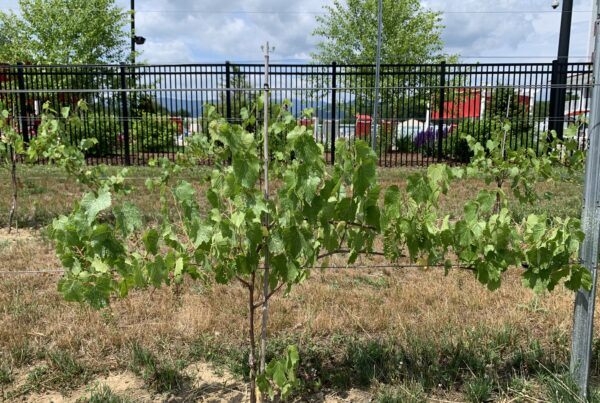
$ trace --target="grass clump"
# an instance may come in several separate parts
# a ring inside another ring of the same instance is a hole
[[[4,365],[0,365],[0,385],[7,385],[13,382],[13,378],[12,371],[9,367]]]
[[[464,393],[466,398],[468,402],[473,403],[481,403],[486,402],[491,400],[494,386],[490,380],[484,377],[479,377],[471,380],[467,382],[464,386]]]
[[[106,385],[97,385],[90,393],[89,397],[82,398],[77,400],[77,403],[132,403],[133,401],[129,399],[120,396],[116,394]]]
[[[142,376],[147,384],[159,393],[169,392],[182,388],[187,380],[185,376],[180,373],[180,369],[172,363],[160,363],[157,359],[150,351],[136,343],[132,345],[132,355],[130,367],[135,373]]]

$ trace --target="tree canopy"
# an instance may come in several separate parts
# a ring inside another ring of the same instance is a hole
[[[19,14],[12,11],[0,11],[0,62],[7,63],[23,62],[37,64],[57,64],[80,63],[88,64],[123,61],[127,57],[129,33],[124,30],[129,21],[129,13],[116,5],[114,0],[19,0]]]
[[[325,15],[316,17],[318,25],[312,34],[321,38],[316,52],[311,55],[316,60],[323,63],[333,62],[353,64],[373,63],[376,57],[378,0],[334,0],[333,5],[325,7]],[[442,59],[443,42],[441,36],[443,26],[441,22],[441,13],[425,9],[421,5],[419,0],[383,0],[382,35],[382,47],[381,58],[383,63],[422,63]]]

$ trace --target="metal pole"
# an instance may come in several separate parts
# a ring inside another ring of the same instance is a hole
[[[130,136],[128,102],[127,83],[126,68],[124,63],[120,63],[120,75],[122,91],[121,94],[121,101],[123,124],[122,122],[123,134],[123,141],[125,165],[128,166],[131,164],[130,157]]]
[[[588,44],[588,54],[591,62],[592,59],[593,61],[593,55],[595,40],[594,42],[595,36],[595,21],[593,17],[593,16],[597,15],[598,11],[598,6],[595,0],[591,0],[592,6],[592,17],[590,23],[589,37]]]
[[[131,14],[131,29],[130,27],[131,35],[131,60],[132,64],[135,64],[135,0],[131,0],[130,6]]]
[[[269,161],[268,133],[269,127],[269,52],[270,54],[269,42],[266,42],[266,46],[263,48],[265,61],[264,66],[264,125],[263,144],[264,196],[268,206],[269,194],[269,177],[268,173]],[[263,250],[264,250],[264,266],[263,289],[263,295],[261,333],[260,373],[264,373],[266,366],[266,353],[267,327],[268,317],[269,283],[269,272],[270,274],[268,239],[265,239]],[[265,228],[269,228],[269,216],[266,212],[264,219],[264,224]]]
[[[592,288],[589,292],[581,288],[576,294],[574,310],[572,346],[570,369],[582,397],[587,398],[592,351],[593,327],[598,257],[598,251],[600,236],[600,91],[594,89],[592,95],[589,130],[590,134],[590,142],[586,162],[584,190],[584,201],[581,219],[582,227],[585,237],[580,250],[580,261],[592,274],[593,282]],[[594,53],[593,84],[600,83],[600,30],[600,15],[596,13],[596,32]],[[600,5],[600,0],[596,3]]]
[[[559,73],[557,77],[557,83],[559,87],[556,92],[556,118],[555,129],[557,133],[557,137],[561,139],[563,138],[566,91],[565,85],[567,81],[568,62],[571,28],[573,9],[573,0],[563,0],[558,51],[558,63]]]
[[[378,23],[377,46],[376,62],[375,81],[375,96],[373,112],[373,123],[371,141],[372,148],[376,153],[377,143],[377,138],[376,140],[377,133],[378,115],[380,91],[380,73],[381,57],[382,35],[382,17],[383,7],[382,0],[379,0],[378,5]]]

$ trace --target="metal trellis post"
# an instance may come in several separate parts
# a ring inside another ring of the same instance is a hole
[[[580,260],[582,265],[591,272],[593,283],[591,291],[580,289],[576,294],[574,310],[572,346],[570,368],[572,374],[582,396],[587,397],[590,374],[590,368],[592,352],[593,326],[600,231],[600,92],[594,87],[591,101],[589,130],[590,136],[590,144],[586,161],[583,208],[581,217],[582,227],[585,237],[580,250]],[[594,86],[600,83],[600,14],[596,14],[596,30],[593,75]],[[596,2],[600,5],[600,0]]]

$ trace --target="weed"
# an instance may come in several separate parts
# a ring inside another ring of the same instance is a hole
[[[0,365],[0,385],[5,385],[9,384],[13,382],[12,370],[11,369],[4,365]]]
[[[485,402],[491,400],[491,398],[494,387],[491,381],[484,377],[479,377],[470,381],[465,384],[464,389],[465,396],[469,402],[474,403],[478,403]]]
[[[546,393],[548,401],[554,403],[586,403],[579,395],[579,389],[571,377],[568,373],[560,374],[556,374],[548,372],[547,374],[541,375],[540,379],[546,387]]]
[[[130,368],[136,373],[142,375],[146,383],[160,393],[176,390],[181,388],[187,380],[180,372],[178,368],[172,363],[160,363],[152,353],[135,342],[132,347],[132,358]]]
[[[51,364],[53,368],[58,371],[66,377],[72,378],[81,376],[85,373],[85,369],[80,363],[76,361],[72,354],[66,351],[58,350],[50,351],[47,353],[47,357]]]
[[[20,366],[30,364],[35,356],[35,354],[31,347],[27,341],[23,342],[25,343],[18,344],[11,348],[10,356],[15,366]]]
[[[34,390],[40,390],[48,374],[48,367],[44,366],[37,366],[30,371],[27,376],[27,388]]]
[[[97,385],[91,392],[89,397],[85,398],[78,399],[76,403],[129,403],[133,401],[122,397],[116,394],[106,385]]]

